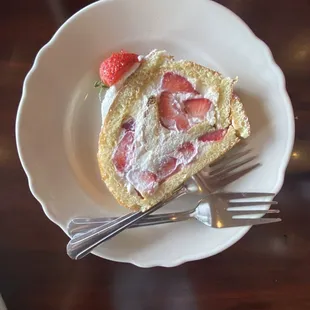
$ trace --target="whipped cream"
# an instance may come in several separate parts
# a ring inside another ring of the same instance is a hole
[[[109,111],[111,106],[114,101],[119,90],[125,82],[127,78],[133,74],[139,67],[141,64],[141,59],[142,61],[143,57],[141,54],[138,58],[139,62],[135,63],[131,68],[131,69],[127,71],[121,79],[115,84],[109,87],[103,95],[104,95],[104,97],[102,101],[101,106],[102,123],[104,123],[105,118]]]
[[[161,86],[162,82],[162,76],[148,86],[144,91],[141,100],[137,102],[138,108],[138,112],[135,116],[135,127],[134,152],[131,170],[148,171],[156,173],[163,159],[169,156],[177,158],[177,165],[186,165],[196,157],[198,153],[205,152],[210,144],[199,142],[196,138],[194,142],[191,137],[187,132],[181,133],[175,130],[170,130],[162,126],[155,116],[157,113],[155,105],[149,105],[149,98],[152,96],[157,97],[161,94],[162,90]],[[216,105],[219,98],[219,94],[217,90],[210,87],[206,87],[199,81],[192,79],[188,79],[199,93],[199,95],[187,93],[174,94],[178,97],[178,103],[190,99],[203,97],[210,100],[212,104],[205,118],[211,126],[216,122],[214,105]],[[134,73],[139,67],[141,63],[140,62],[133,65],[131,69],[114,85],[105,92],[101,107],[102,123],[104,123],[106,117],[116,97],[118,92],[128,77]],[[185,159],[177,155],[177,149],[187,141],[191,141],[195,149],[193,156],[189,159]],[[128,178],[128,174],[122,178],[129,193],[133,193],[135,189]],[[193,118],[188,120],[191,126],[200,122],[202,120]],[[153,50],[148,56],[139,56],[139,60],[146,58],[154,52]]]
[[[177,165],[184,165],[188,163],[188,161],[184,162],[184,158],[178,158],[177,149],[186,142],[191,141],[193,144],[197,152],[205,148],[208,143],[202,143],[198,141],[192,141],[191,135],[186,132],[181,132],[174,130],[170,130],[160,125],[160,123],[154,116],[157,112],[155,106],[148,106],[148,101],[151,96],[157,97],[162,93],[161,82],[161,78],[160,78],[148,86],[144,93],[148,95],[143,97],[139,103],[138,113],[135,117],[135,122],[136,126],[135,133],[135,147],[134,156],[135,160],[132,164],[132,169],[138,169],[142,171],[148,170],[154,173],[157,171],[164,157],[170,156],[177,158]],[[209,88],[199,95],[187,93],[176,94],[180,102],[190,99],[203,97],[210,100],[215,104],[217,102],[219,95],[216,91]],[[206,119],[211,126],[214,125],[216,121],[214,104],[212,104],[210,109],[206,115]],[[190,119],[190,125],[193,125],[199,122],[193,122]]]

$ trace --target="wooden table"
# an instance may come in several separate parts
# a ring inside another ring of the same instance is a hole
[[[30,68],[37,52],[50,38],[58,27],[71,15],[93,1],[81,0],[2,0],[0,12],[0,186],[0,290],[9,310],[90,309],[114,309],[121,310],[156,309],[261,310],[265,309],[280,310],[299,310],[310,309],[310,179],[308,167],[298,166],[299,159],[308,154],[303,148],[295,150],[295,166],[287,173],[284,186],[278,197],[284,222],[264,227],[255,227],[237,244],[220,254],[205,260],[187,263],[179,267],[168,269],[161,268],[141,269],[131,265],[111,262],[91,256],[78,262],[70,261],[65,252],[65,246],[68,240],[62,231],[45,217],[38,202],[30,194],[25,174],[22,169],[16,151],[14,130],[16,111],[21,95],[23,79]],[[270,46],[276,60],[286,75],[288,91],[291,97],[296,117],[296,146],[307,145],[310,135],[310,0],[221,0],[220,2],[235,12],[252,28],[254,32]]]

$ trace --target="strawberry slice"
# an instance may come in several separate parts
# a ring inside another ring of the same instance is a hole
[[[144,194],[152,194],[156,191],[158,184],[157,180],[157,176],[153,173],[149,171],[145,171],[133,170],[127,174],[127,178],[130,183],[134,186],[137,191],[143,195]]]
[[[227,131],[226,129],[219,129],[221,130],[217,130],[210,132],[209,132],[199,137],[198,140],[204,142],[218,141],[222,140],[225,135]]]
[[[177,158],[178,156],[178,160],[181,164],[185,165],[189,163],[193,160],[197,153],[197,149],[192,142],[186,142],[178,149]]]
[[[165,72],[162,82],[162,88],[165,90],[172,92],[180,92],[197,93],[190,82],[185,78],[180,75],[176,74],[172,72],[167,72],[166,74]]]
[[[99,72],[101,81],[106,85],[111,86],[121,79],[121,77],[131,68],[133,64],[139,62],[137,54],[127,52],[123,50],[117,53],[114,53],[108,58],[103,61],[100,66]]]
[[[172,93],[165,91],[161,94],[159,102],[159,113],[161,122],[163,126],[171,130],[175,130],[184,131],[188,129],[189,125],[188,120],[186,116],[180,109],[176,104],[175,100],[173,97]]]
[[[163,125],[169,128],[174,125],[174,121],[175,117],[178,113],[178,112],[177,108],[173,105],[173,98],[172,93],[166,91],[161,93],[159,103],[159,112]]]
[[[209,110],[211,106],[211,102],[209,99],[201,98],[193,98],[195,99],[191,99],[184,101],[185,110],[189,115],[191,117],[197,118],[201,120],[204,120],[206,115]]]
[[[131,131],[127,131],[120,141],[113,155],[113,156],[112,160],[117,170],[122,173],[123,172],[127,169],[133,156],[133,151],[134,133]]]
[[[172,157],[168,157],[163,160],[157,172],[157,174],[159,181],[163,181],[164,180],[169,176],[176,171],[177,165],[177,159]]]
[[[134,131],[135,129],[135,123],[134,119],[130,117],[131,118],[129,118],[123,123],[121,127],[127,131]]]
[[[189,127],[189,123],[187,118],[185,114],[182,113],[182,114],[177,115],[175,118],[175,122],[176,126],[179,131],[186,131]]]

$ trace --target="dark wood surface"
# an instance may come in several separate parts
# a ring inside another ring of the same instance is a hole
[[[65,252],[65,246],[68,240],[62,231],[45,217],[38,202],[30,194],[25,174],[22,169],[16,151],[14,130],[16,111],[21,95],[23,79],[30,68],[37,52],[50,38],[58,27],[71,15],[93,1],[81,0],[2,0],[0,9],[0,218],[0,290],[9,310],[26,309],[32,310],[67,309],[114,309],[121,310],[156,309],[261,310],[265,309],[280,310],[297,310],[310,309],[310,178],[307,158],[304,165],[298,160],[310,155],[307,150],[310,134],[310,0],[224,0],[218,1],[237,13],[271,49],[277,62],[284,72],[287,80],[287,88],[293,104],[296,117],[296,157],[286,176],[285,183],[278,197],[284,221],[279,224],[254,228],[237,244],[220,254],[210,258],[169,269],[161,268],[141,269],[131,265],[111,262],[91,256],[78,262],[70,261]]]

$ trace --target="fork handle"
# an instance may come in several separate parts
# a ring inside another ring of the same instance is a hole
[[[85,233],[72,238],[67,245],[67,253],[70,258],[75,259],[80,259],[84,257],[89,254],[92,250],[100,244],[110,239],[135,223],[149,214],[159,209],[164,206],[172,200],[180,197],[187,193],[185,186],[181,185],[183,186],[178,187],[169,198],[161,202],[160,202],[144,212],[141,211],[128,214],[117,218],[108,224],[104,224]]]
[[[133,228],[142,227],[175,222],[185,221],[191,218],[190,214],[192,214],[194,210],[187,210],[189,211],[165,213],[163,214],[149,215],[148,217],[144,218],[133,224],[129,228]],[[69,223],[67,228],[69,236],[72,238],[79,234],[84,233],[101,225],[109,223],[116,219],[116,217],[104,217],[102,218],[78,218],[72,219]]]

